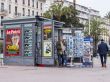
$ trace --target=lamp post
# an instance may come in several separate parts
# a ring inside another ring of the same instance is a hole
[[[73,0],[73,2],[74,12],[76,9],[76,0]],[[76,13],[74,13],[74,17],[76,17]],[[74,24],[74,26],[75,26],[75,25]]]
[[[91,24],[90,26],[91,14],[91,8],[87,9],[89,10],[89,19],[88,17],[89,25],[89,36],[90,34],[90,30]]]
[[[73,0],[73,4],[75,10],[76,8],[76,0]]]
[[[77,27],[75,27],[76,25],[76,23],[74,23],[74,25],[71,25],[71,30],[73,37],[74,35],[74,30],[76,29],[73,30],[73,26],[75,28]],[[73,0],[73,3],[74,11],[76,10],[76,0]],[[74,18],[76,17],[76,13],[74,12]]]

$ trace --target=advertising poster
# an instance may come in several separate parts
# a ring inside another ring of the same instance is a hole
[[[44,40],[48,40],[52,39],[52,22],[48,21],[50,22],[44,22],[43,29],[44,38],[43,36]]]
[[[20,54],[20,42],[21,38],[20,40],[21,34],[21,29],[19,28],[9,28],[11,29],[6,29],[5,32],[6,36],[5,43],[5,56],[19,56]]]
[[[50,41],[44,41],[43,44],[43,56],[46,57],[51,57],[52,55],[52,42]]]
[[[80,31],[75,31],[75,57],[79,57],[83,56],[84,44],[83,46],[84,42],[84,33],[83,35],[82,31],[78,30]]]
[[[74,52],[73,54],[73,37],[71,36],[69,36],[69,48],[68,46],[69,55],[73,56]]]
[[[85,37],[84,40],[84,50],[85,54],[88,53],[91,55],[93,54],[93,38],[89,37]]]

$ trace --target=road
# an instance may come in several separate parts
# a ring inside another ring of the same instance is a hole
[[[82,68],[78,67],[66,68],[50,67],[40,67],[24,66],[0,66],[0,82],[109,82],[110,80],[110,57],[108,60],[107,64],[107,68],[103,68],[101,67],[99,59],[95,58],[94,61],[94,68]]]

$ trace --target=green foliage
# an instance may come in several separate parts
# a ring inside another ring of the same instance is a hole
[[[96,18],[93,19],[91,19],[90,24],[90,36],[92,36],[94,40],[94,44],[93,42],[94,46],[94,50],[93,51],[95,55],[97,51],[96,52],[97,46],[97,44],[99,40],[99,35],[104,34],[107,36],[109,35],[108,30],[100,26],[105,23],[101,22],[102,21]],[[89,23],[87,22],[84,33],[85,33],[85,36],[89,35],[88,31],[89,33]]]
[[[110,11],[106,14],[105,19],[106,17],[109,21],[110,24]]]
[[[98,36],[103,33],[106,33],[107,37],[108,35],[108,30],[104,28],[101,28],[101,24],[105,24],[102,22],[100,22],[102,21],[96,18],[92,19],[91,18],[90,25],[90,34],[92,37],[96,37],[98,40]],[[85,35],[90,35],[88,34],[89,32],[89,23],[87,22],[85,29]]]
[[[60,4],[56,3],[58,4],[53,4],[49,9],[49,10],[45,12],[43,16],[47,18],[52,18],[52,16],[55,20],[65,22],[65,26],[69,26],[80,27],[85,26],[83,24],[79,23],[79,20],[77,16],[75,16],[79,14],[78,13],[74,8],[73,6],[68,6],[70,7],[64,6],[62,5],[64,4]]]
[[[110,12],[108,12],[105,17],[109,19],[110,19]]]
[[[4,43],[0,42],[0,54],[3,50],[3,44]]]

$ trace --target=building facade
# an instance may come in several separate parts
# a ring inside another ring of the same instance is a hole
[[[44,5],[46,0],[0,0],[0,26],[1,24],[1,19],[7,18],[5,19],[12,18],[26,17],[29,16],[36,16],[37,15],[42,16],[43,14]],[[4,37],[3,36],[2,30],[4,29],[0,29],[0,38]]]
[[[49,9],[49,7],[54,3],[58,3],[56,2],[60,3],[62,2],[64,3],[64,7],[65,6],[73,5],[73,3],[66,0],[0,0],[0,19],[7,18],[15,18],[25,16],[33,16],[37,15],[42,16],[45,11]],[[99,17],[100,15],[99,16],[99,11],[93,9],[77,4],[76,5],[76,10],[78,11],[78,15],[77,15],[79,18],[81,23],[85,24],[90,17],[88,16],[91,15],[93,17],[97,17],[95,16]]]
[[[22,16],[31,16],[40,15],[41,16],[43,12],[43,6],[45,2],[45,0],[0,0],[0,14],[1,12],[0,16],[1,14],[1,19],[6,18],[14,18]]]
[[[102,18],[101,21],[102,19],[103,24],[101,24],[100,28],[104,28],[108,30],[106,31],[109,33],[103,32],[105,33],[100,34],[100,39],[104,39],[107,44],[110,45],[110,19],[106,18]]]

